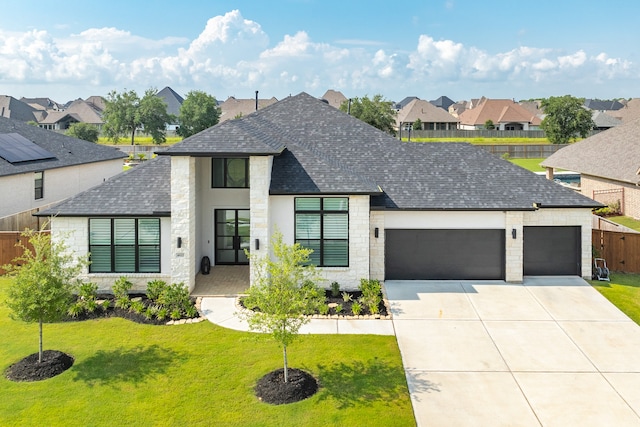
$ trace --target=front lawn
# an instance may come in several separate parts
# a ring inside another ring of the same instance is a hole
[[[124,425],[147,426],[329,426],[336,425],[365,426],[376,425],[411,426],[415,424],[398,346],[394,336],[348,335],[304,335],[289,348],[289,366],[304,369],[314,374],[320,383],[320,391],[309,399],[294,404],[274,406],[260,402],[252,393],[256,381],[265,374],[282,366],[282,352],[268,336],[227,330],[207,322],[173,326],[142,325],[120,318],[110,318],[44,325],[44,348],[63,351],[75,357],[74,365],[59,376],[41,382],[15,383],[0,375],[0,419],[3,425],[20,426],[44,425],[51,426],[82,425],[103,426]],[[0,371],[37,350],[38,344],[37,325],[11,320],[4,302],[9,279],[0,277]]]
[[[611,282],[601,281],[590,281],[593,287],[601,293],[610,301],[634,321],[640,325],[640,274],[610,273]]]

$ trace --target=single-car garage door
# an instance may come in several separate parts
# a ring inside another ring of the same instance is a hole
[[[577,226],[530,226],[524,228],[523,234],[524,244],[524,275],[581,275],[581,228]]]
[[[470,230],[452,229],[386,229],[385,234],[385,280],[480,280],[505,279],[505,229],[474,229]]]

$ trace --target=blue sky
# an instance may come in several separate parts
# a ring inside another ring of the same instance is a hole
[[[303,91],[319,97],[328,89],[338,90],[350,97],[379,94],[396,101],[410,95],[430,100],[445,95],[455,100],[481,97],[525,99],[569,94],[589,98],[640,97],[640,27],[636,22],[640,12],[639,0],[613,0],[608,3],[592,0],[538,0],[532,3],[519,0],[339,0],[138,1],[134,0],[89,1],[69,0],[35,7],[33,2],[12,1],[2,5],[0,16],[0,95],[49,97],[59,102],[130,89],[143,93],[146,88],[169,86],[183,95],[190,90],[202,90],[223,100],[230,96],[250,99],[258,89],[261,97],[283,97]]]

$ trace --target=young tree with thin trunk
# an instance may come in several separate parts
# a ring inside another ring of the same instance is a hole
[[[244,303],[247,308],[254,311],[245,316],[251,330],[270,334],[283,347],[284,371],[284,381],[288,382],[288,371],[287,348],[297,337],[300,327],[309,322],[309,318],[305,315],[314,311],[324,302],[324,292],[314,284],[320,279],[317,271],[314,266],[309,265],[309,255],[314,251],[303,248],[298,244],[290,245],[284,244],[281,232],[275,232],[271,239],[274,260],[267,255],[262,258],[251,257],[251,261],[256,270],[256,279],[247,292]]]
[[[87,261],[75,257],[68,253],[67,249],[62,242],[52,242],[48,233],[31,230],[27,230],[21,235],[29,241],[30,247],[20,242],[16,244],[25,252],[14,260],[14,264],[2,266],[14,280],[8,290],[7,306],[12,310],[11,317],[15,319],[27,322],[37,322],[39,326],[39,362],[42,362],[43,350],[43,323],[53,322],[61,320],[66,314],[72,299],[76,278]]]
[[[179,117],[179,122],[180,126],[176,133],[184,138],[195,134],[217,124],[219,120],[221,112],[215,97],[202,91],[195,90],[187,93],[184,101],[180,108]]]
[[[579,136],[585,138],[594,127],[594,123],[592,119],[592,113],[584,107],[584,98],[578,98],[568,95],[558,97],[551,97],[542,101],[542,106],[546,115],[541,124],[541,128],[545,131],[547,137],[552,144],[565,144],[569,143],[571,139],[575,139]]]

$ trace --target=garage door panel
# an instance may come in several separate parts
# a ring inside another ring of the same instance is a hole
[[[504,230],[394,230],[385,231],[385,259],[386,279],[405,280],[491,280],[504,278]]]
[[[528,226],[523,229],[524,261],[524,275],[581,275],[581,228],[577,226]]]

